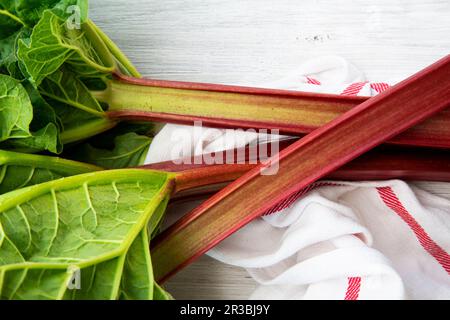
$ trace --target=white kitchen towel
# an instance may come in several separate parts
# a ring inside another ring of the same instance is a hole
[[[225,263],[246,268],[259,285],[250,299],[450,299],[450,201],[433,195],[401,181],[364,182],[358,183],[322,181],[310,186],[303,196],[287,209],[254,221],[221,243],[207,254]],[[370,96],[377,94],[389,86],[383,82],[368,82],[359,70],[342,58],[330,56],[307,61],[286,78],[263,86],[294,90]],[[258,138],[254,133],[241,133],[237,142],[226,138],[228,130],[208,129],[194,129],[188,126],[167,125],[155,139],[148,154],[147,163],[169,160],[242,146]]]

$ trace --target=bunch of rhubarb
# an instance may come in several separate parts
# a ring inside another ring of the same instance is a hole
[[[0,0],[0,299],[166,299],[171,298],[158,284],[237,230],[257,217],[290,205],[307,186],[321,178],[353,180],[386,179],[393,178],[450,181],[450,104],[450,56],[374,98],[351,97],[267,89],[143,79],[124,54],[88,16],[86,0],[50,0],[41,2]],[[142,166],[159,123],[176,123],[191,124],[198,121],[210,127],[233,128],[275,129],[296,137],[281,143],[281,151],[265,159],[247,149],[227,151],[245,155],[239,164],[208,164],[191,159],[185,162],[193,165],[176,165],[172,162]],[[209,199],[166,231],[159,233],[168,201],[211,195]],[[266,175],[274,163],[279,169],[276,175]],[[245,196],[255,194],[251,201]]]

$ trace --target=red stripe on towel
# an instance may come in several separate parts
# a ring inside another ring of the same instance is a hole
[[[308,84],[319,85],[321,85],[321,82],[315,79],[310,77],[306,77],[307,81]]]
[[[400,201],[398,197],[390,187],[381,187],[377,189],[379,194],[384,203],[400,217],[411,229],[414,233],[419,242],[422,246],[430,255],[434,257],[439,264],[443,267],[446,272],[450,275],[450,257],[448,253],[443,249],[435,242],[434,242],[423,228],[414,218],[407,210]]]
[[[370,87],[378,93],[380,93],[386,90],[390,87],[387,83],[372,83]]]
[[[270,209],[265,212],[264,215],[265,216],[277,213],[283,210],[288,208],[301,197],[314,190],[321,187],[338,186],[344,186],[336,183],[324,182],[318,182],[310,185],[294,193],[290,196]]]
[[[361,285],[361,277],[349,277],[348,280],[348,284],[346,293],[345,298],[345,300],[356,300],[360,297],[359,296]]]
[[[348,86],[341,94],[341,95],[350,96],[354,96],[358,95],[363,88],[367,83],[368,82],[360,82],[358,83],[354,83]]]

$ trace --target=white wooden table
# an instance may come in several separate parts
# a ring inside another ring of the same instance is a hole
[[[262,83],[275,80],[305,60],[319,55],[336,54],[343,56],[364,71],[370,80],[380,80],[406,77],[450,52],[450,0],[381,0],[375,1],[353,0],[129,0],[91,0],[91,16],[119,45],[145,76],[162,79],[235,84]],[[166,288],[178,299],[246,299],[256,285],[245,271],[218,263],[205,256],[172,279]],[[450,184],[421,182],[419,186],[434,193],[450,198]]]

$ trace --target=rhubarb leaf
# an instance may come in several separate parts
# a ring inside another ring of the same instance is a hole
[[[4,1],[0,2],[0,9],[3,10],[10,12],[13,12],[15,8],[15,0],[2,0]]]
[[[86,22],[88,18],[88,8],[89,10],[88,0],[57,0],[57,4],[52,8],[52,12],[59,16],[61,18],[65,19],[73,17],[77,19],[81,22]],[[51,4],[46,7],[51,8]],[[47,1],[51,3],[56,1]],[[24,1],[26,0],[21,0]]]
[[[0,150],[0,194],[2,194],[22,188],[54,180],[65,177],[102,170],[101,168],[77,162],[62,159],[54,157],[24,154]]]
[[[139,78],[143,77],[141,75],[134,66],[128,58],[112,40],[104,33],[102,29],[89,20],[87,22],[90,26],[93,31],[94,29],[97,34],[103,41],[108,48],[111,53],[114,57],[119,70],[119,71],[125,75],[133,76],[134,77]]]
[[[0,196],[0,267],[2,278],[0,285],[0,298],[8,299],[118,299],[121,291],[121,283],[126,257],[135,242],[146,228],[151,216],[171,191],[171,177],[167,174],[151,171],[130,169],[99,172],[62,179],[23,189]],[[78,276],[82,286],[74,292],[68,288],[68,283]],[[154,285],[152,277],[144,277],[141,286],[147,288]]]
[[[60,142],[58,125],[55,113],[44,101],[37,92],[33,92],[33,88],[27,85],[26,83],[22,84],[18,81],[6,75],[0,75],[0,141],[3,148],[18,150],[26,150],[29,152],[49,151],[55,153],[61,152],[62,146]],[[34,109],[32,103],[36,104]],[[27,89],[23,86],[26,85]]]
[[[69,29],[65,21],[50,11],[45,11],[41,19],[34,28],[31,37],[29,41],[19,40],[18,56],[21,61],[23,68],[23,72],[27,75],[30,80],[38,85],[46,78],[58,70],[65,63],[80,76],[93,77],[98,76],[104,73],[108,74],[114,71],[115,67],[112,57],[108,50],[104,44],[94,31],[88,29],[88,24],[82,24],[80,29]]]
[[[63,103],[59,101],[48,98],[46,99],[53,108],[60,122],[61,128],[61,140],[64,145],[75,142],[81,141],[87,139],[104,132],[112,128],[116,125],[116,122],[105,117],[99,116],[83,110]]]
[[[15,44],[17,40],[18,34],[19,33],[15,33],[1,40],[0,41],[0,68],[4,68],[7,72],[8,67],[17,60],[15,56]]]
[[[153,300],[174,300],[174,298],[160,286],[155,282],[155,284]]]
[[[97,114],[103,112],[102,108],[97,100],[92,95],[88,88],[84,84],[83,82],[78,79],[76,75],[68,70],[61,69],[44,79],[39,89],[42,94],[53,99],[63,103],[80,109],[84,111]]]
[[[62,150],[62,145],[60,139],[60,135],[61,123],[52,107],[44,100],[40,94],[31,83],[24,81],[22,83],[27,91],[33,107],[33,118],[30,125],[31,137],[23,139],[19,139],[11,140],[9,144],[14,147],[24,150],[29,149],[28,152],[31,153],[43,151],[49,151],[56,154],[60,153]]]
[[[126,256],[121,282],[120,294],[119,298],[122,300],[153,300],[153,288],[154,290],[153,275],[150,253],[148,249],[149,243],[147,230],[144,229],[133,243]]]
[[[149,245],[149,234],[152,235],[158,232],[164,214],[170,197],[166,197],[155,211],[150,220],[146,229],[142,231],[140,235],[135,241],[127,254],[122,278],[120,300],[168,300],[169,295],[160,288],[156,282],[153,283],[153,271],[150,253],[147,249]]]
[[[54,109],[42,96],[39,92],[31,83],[27,81],[23,81],[22,84],[27,91],[30,99],[33,106],[33,120],[30,126],[32,130],[38,130],[44,127],[49,123],[54,123],[57,127],[61,127],[61,122],[59,118],[58,118]]]
[[[117,299],[117,295],[119,288],[124,261],[124,253],[116,258],[103,262],[87,268],[84,268],[79,271],[80,277],[80,284],[79,289],[76,288],[67,290],[63,298],[65,300],[113,300]]]
[[[31,153],[35,153],[46,150],[52,153],[57,154],[61,153],[63,148],[61,142],[59,138],[59,131],[55,124],[49,123],[47,126],[41,129],[36,132],[31,132],[31,137],[27,138],[10,140],[9,143],[5,144],[9,149],[22,152]]]
[[[88,9],[88,0],[17,0],[15,1],[6,1],[5,9],[12,13],[16,14],[21,19],[29,26],[34,26],[39,20],[45,10],[52,9],[52,12],[59,16],[60,18],[65,19],[75,14],[79,15],[80,21],[84,21],[87,19]],[[70,6],[78,6],[76,8]]]
[[[21,71],[19,65],[19,61],[17,55],[18,40],[23,39],[27,39],[30,35],[31,31],[27,28],[22,28],[21,30],[11,35],[7,38],[0,40],[0,73],[9,75],[14,78],[18,80],[23,80],[24,76]]]
[[[93,164],[108,169],[116,169],[134,167],[141,165],[144,163],[148,150],[152,140],[151,138],[131,132],[118,136],[114,140],[114,145],[112,149],[102,149],[95,147],[89,143],[84,144],[76,148],[70,153],[73,159],[87,163]]]
[[[1,9],[1,4],[0,6],[0,39],[8,38],[9,37],[13,34],[20,30],[23,26],[19,18],[8,12],[7,10]]]
[[[27,138],[31,136],[29,129],[29,127],[33,117],[33,108],[29,97],[25,89],[17,80],[5,75],[0,75],[0,142],[13,138]]]

